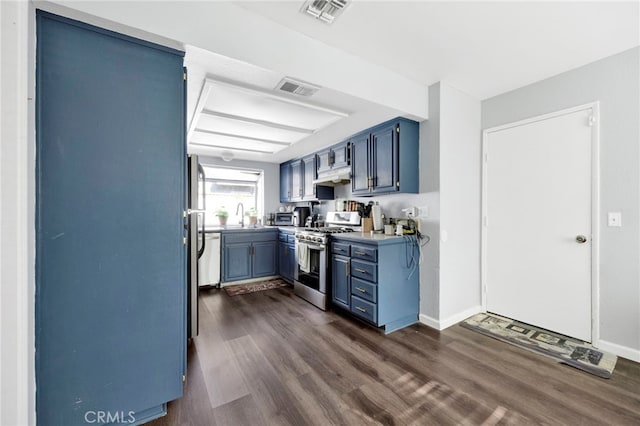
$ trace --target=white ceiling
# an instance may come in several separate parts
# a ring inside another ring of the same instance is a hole
[[[273,154],[247,151],[233,151],[234,158],[247,160],[273,162],[281,162],[291,158],[304,155],[329,145],[339,142],[345,137],[378,123],[402,114],[403,112],[326,88],[321,88],[309,98],[286,94],[282,95],[298,102],[302,101],[318,107],[333,109],[346,113],[348,116],[303,139],[303,143],[293,145]],[[185,64],[188,70],[187,99],[187,122],[192,130],[198,126],[206,126],[204,121],[212,119],[208,117],[195,115],[196,120],[194,123],[194,112],[199,111],[208,100],[201,99],[202,89],[211,79],[267,91],[273,89],[285,75],[234,59],[191,46],[186,47]],[[206,148],[207,141],[199,139],[200,135],[192,135],[190,131],[189,143],[189,152],[212,156],[221,156],[224,148]],[[227,133],[218,122],[213,124],[222,132]],[[239,147],[243,148],[248,145],[244,141]],[[268,138],[267,132],[261,137]]]
[[[351,134],[395,116],[402,115],[421,120],[428,116],[427,87],[441,80],[479,99],[484,99],[509,91],[631,48],[640,44],[640,13],[638,1],[616,2],[540,2],[500,1],[494,2],[354,1],[332,25],[326,25],[299,12],[302,1],[105,1],[52,0],[38,3],[40,7],[117,31],[165,44],[184,47],[189,70],[187,112],[190,124],[205,78],[221,79],[272,90],[283,77],[288,76],[323,87],[309,100],[315,104],[348,113],[349,117],[331,125],[295,144],[272,155],[247,154],[236,158],[259,161],[280,162],[337,142]],[[219,156],[219,151],[189,146],[189,152]]]
[[[239,6],[327,44],[339,48],[426,85],[442,80],[480,99],[491,97],[625,50],[640,44],[639,10],[638,1],[616,2],[579,2],[500,1],[496,2],[370,1],[355,0],[332,25],[324,24],[299,12],[303,1],[279,1],[236,2]]]

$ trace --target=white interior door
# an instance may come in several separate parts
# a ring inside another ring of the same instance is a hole
[[[593,110],[589,108],[511,127],[504,127],[488,132],[485,139],[484,190],[484,206],[485,220],[483,248],[484,273],[487,311],[583,340],[591,342],[592,286],[591,280],[592,210],[592,129],[590,124]]]

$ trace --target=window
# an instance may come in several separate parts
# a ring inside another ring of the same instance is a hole
[[[250,216],[261,217],[264,203],[262,197],[263,170],[244,169],[208,166],[203,165],[205,176],[204,192],[205,196],[205,226],[217,226],[224,223],[224,213],[226,213],[226,225],[239,225],[241,221],[242,209],[238,210],[240,202],[244,209],[244,224],[250,224]]]

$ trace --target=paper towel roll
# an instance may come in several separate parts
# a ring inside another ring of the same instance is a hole
[[[384,224],[383,224],[381,207],[377,204],[373,205],[371,210],[371,214],[373,221],[373,226],[374,230],[382,230]]]

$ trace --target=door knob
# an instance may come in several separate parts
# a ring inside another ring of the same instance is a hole
[[[576,237],[576,242],[578,242],[580,244],[586,243],[587,239],[584,235],[579,235],[577,236]]]

